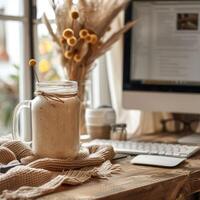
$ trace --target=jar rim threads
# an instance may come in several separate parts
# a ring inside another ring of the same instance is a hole
[[[44,82],[40,82],[36,83],[36,94],[39,90],[40,91],[44,92],[48,94],[48,93],[59,94],[76,94],[78,91],[78,85],[76,81],[42,81]]]

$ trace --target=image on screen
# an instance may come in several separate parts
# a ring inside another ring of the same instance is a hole
[[[199,22],[199,17],[198,13],[178,13],[177,16],[177,30],[198,30]]]
[[[175,3],[170,1],[152,3],[150,0],[149,2],[134,2],[132,8],[134,15],[134,19],[139,19],[137,24],[133,29],[131,34],[133,39],[132,40],[131,63],[130,76],[132,81],[142,81],[143,84],[161,84],[166,85],[170,84],[175,85],[200,85],[200,31],[199,27],[200,9],[200,2],[190,3],[189,1],[181,3],[179,2]]]

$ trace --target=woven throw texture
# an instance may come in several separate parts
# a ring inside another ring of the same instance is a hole
[[[120,165],[112,165],[110,161],[115,155],[113,148],[110,146],[100,146],[96,145],[90,146],[86,148],[81,148],[79,155],[74,160],[70,159],[60,159],[44,158],[40,158],[34,155],[31,149],[27,146],[19,141],[6,141],[4,142],[0,141],[1,144],[0,149],[0,166],[3,164],[16,163],[20,162],[22,165],[12,168],[8,172],[4,174],[0,174],[0,199],[32,199],[50,193],[55,192],[57,188],[63,184],[74,185],[82,184],[87,181],[93,177],[100,178],[105,178],[109,176],[114,173],[119,173],[120,169]]]

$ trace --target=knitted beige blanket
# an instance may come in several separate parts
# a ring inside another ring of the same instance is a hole
[[[22,165],[14,167],[8,171],[4,174],[0,174],[0,199],[32,199],[50,193],[55,192],[57,188],[63,184],[74,185],[82,184],[87,181],[93,177],[100,178],[105,178],[109,176],[113,173],[118,173],[120,170],[120,166],[116,164],[112,165],[110,161],[115,154],[111,146],[100,146],[94,145],[80,150],[80,152],[76,159],[73,160],[69,159],[61,159],[43,158],[39,158],[33,154],[30,148],[19,141],[7,141],[1,142],[3,144],[0,147],[0,167],[4,164],[16,163],[20,162]]]

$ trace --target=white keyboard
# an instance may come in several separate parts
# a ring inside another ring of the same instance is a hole
[[[124,141],[108,140],[96,139],[86,144],[110,145],[112,145],[114,149],[117,153],[124,153],[131,154],[135,155],[142,154],[156,155],[173,157],[186,158],[190,157],[192,155],[197,152],[200,148],[200,146],[177,144],[160,143],[150,142],[141,142],[135,141],[137,142],[129,141]]]

